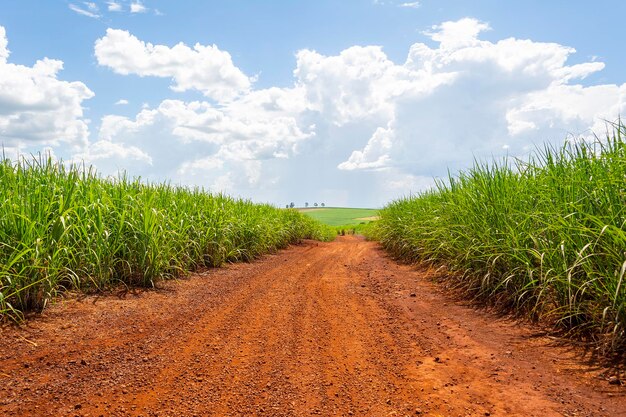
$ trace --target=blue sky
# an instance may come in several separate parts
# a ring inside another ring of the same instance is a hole
[[[560,143],[569,135],[587,136],[604,129],[604,120],[615,120],[626,106],[624,33],[613,17],[626,15],[626,5],[619,1],[465,1],[423,0],[418,2],[385,0],[339,1],[37,1],[4,2],[0,10],[0,140],[8,156],[46,151],[66,161],[87,161],[108,176],[123,170],[148,180],[193,185],[273,204],[323,202],[329,205],[379,207],[389,200],[430,187],[433,178],[471,165],[473,159],[504,155],[525,156],[537,143]]]

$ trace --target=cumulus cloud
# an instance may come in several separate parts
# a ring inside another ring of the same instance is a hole
[[[129,104],[129,101],[126,99],[121,99],[116,102],[115,101],[115,105],[125,105]]]
[[[297,65],[294,74],[300,84],[305,88],[306,98],[313,110],[326,114],[338,125],[344,124],[356,119],[369,117],[374,114],[382,114],[382,117],[390,117],[391,109],[385,98],[389,95],[388,88],[393,87],[387,78],[390,69],[395,67],[378,46],[362,47],[355,46],[343,51],[337,56],[326,57],[314,51],[308,50],[302,50],[297,53]]]
[[[372,137],[362,151],[357,150],[352,152],[348,160],[343,162],[338,165],[339,169],[347,170],[362,169],[378,169],[388,166],[390,158],[388,154],[391,149],[393,142],[394,129],[386,128],[379,128],[374,133]]]
[[[424,34],[440,44],[440,49],[445,50],[454,50],[473,46],[478,47],[486,42],[481,42],[478,38],[479,33],[491,29],[488,24],[471,18],[464,18],[457,21],[448,21],[441,24],[432,26],[432,31],[425,31]]]
[[[303,91],[296,89],[270,89],[256,91],[234,102],[219,107],[204,101],[185,102],[178,100],[164,100],[158,107],[142,109],[134,119],[116,115],[108,115],[103,118],[98,136],[100,148],[105,143],[119,152],[126,148],[125,159],[134,158],[139,164],[134,167],[144,169],[142,176],[150,178],[150,166],[158,167],[158,172],[168,178],[198,185],[217,184],[228,184],[246,188],[257,187],[261,176],[262,162],[274,159],[285,159],[297,154],[299,145],[314,136],[313,132],[300,126],[295,117],[304,100]],[[101,155],[100,149],[96,149],[83,156],[100,169],[110,166],[110,158],[119,159],[119,155],[110,153],[96,159],[89,155]]]
[[[140,40],[127,31],[108,28],[105,36],[97,40],[95,44],[95,54],[99,64],[110,68],[117,73],[122,75],[135,74],[141,76],[150,76],[170,78],[175,82],[170,88],[178,92],[193,90],[201,91],[204,95],[219,101],[229,100],[250,90],[252,80],[233,64],[231,56],[228,52],[220,50],[216,45],[205,46],[197,43],[191,48],[183,43],[179,43],[171,48],[164,45],[154,45]]]
[[[435,74],[423,70],[415,71],[408,66],[395,65],[378,46],[348,48],[336,56],[324,56],[314,51],[302,50],[297,55],[297,66],[294,72],[297,81],[304,89],[311,109],[325,115],[337,125],[341,125],[360,120],[372,118],[378,119],[385,123],[393,117],[394,102],[409,91],[417,95],[429,94],[432,90],[443,84],[449,83],[455,74],[443,73]]]
[[[148,9],[139,1],[135,1],[130,4],[130,12],[133,13],[144,13],[148,11]]]
[[[433,186],[434,178],[470,166],[474,159],[508,154],[520,157],[544,141],[562,142],[569,133],[604,131],[603,119],[613,120],[626,109],[626,84],[583,85],[585,78],[603,69],[605,64],[594,60],[573,65],[567,63],[576,50],[561,44],[509,38],[491,42],[480,38],[491,26],[475,19],[467,18],[430,27],[425,33],[432,43],[416,43],[409,48],[405,62],[394,63],[380,46],[353,46],[335,55],[324,55],[311,49],[297,52],[292,87],[252,90],[252,80],[235,67],[228,53],[213,47],[177,45],[173,47],[146,44],[125,31],[107,30],[107,35],[95,44],[98,61],[119,73],[172,78],[174,91],[199,90],[216,102],[167,99],[154,108],[144,108],[133,118],[111,115],[102,119],[97,145],[89,154],[108,156],[94,160],[98,165],[116,159],[132,160],[143,177],[167,178],[273,202],[318,200],[351,205],[380,205],[393,198]]]
[[[37,149],[51,145],[66,144],[75,149],[79,149],[86,144],[88,133],[87,121],[83,119],[82,101],[93,97],[94,93],[81,82],[66,82],[58,79],[58,74],[63,68],[63,61],[46,58],[39,60],[31,67],[8,63],[9,53],[5,28],[0,25],[0,144],[8,148],[23,149],[30,147]]]
[[[128,171],[129,166],[148,168],[152,165],[152,158],[144,151],[135,146],[103,140],[99,140],[86,147],[84,151],[74,154],[70,162],[81,163],[96,166],[103,172],[110,175]]]
[[[566,62],[575,49],[554,43],[547,43],[511,38],[493,42],[479,40],[480,33],[490,28],[488,24],[467,18],[454,22],[447,22],[433,27],[427,34],[439,46],[433,49],[422,43],[414,44],[410,49],[406,62],[401,66],[404,70],[426,74],[428,79],[445,76],[447,80],[424,94],[407,88],[392,101],[392,115],[387,125],[376,130],[362,149],[352,152],[348,159],[338,165],[339,169],[350,170],[392,167],[410,175],[445,175],[447,168],[458,169],[470,165],[474,157],[488,157],[503,152],[520,155],[542,142],[563,140],[567,132],[578,132],[601,127],[604,119],[615,119],[624,109],[624,93],[626,85],[585,86],[570,83],[605,68],[602,62],[591,62],[569,66]]]
[[[419,1],[416,1],[412,2],[406,2],[399,4],[399,7],[408,8],[418,9],[421,5]]]

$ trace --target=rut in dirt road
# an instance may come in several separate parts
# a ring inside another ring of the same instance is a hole
[[[377,244],[353,237],[343,237],[332,243],[307,242],[250,264],[239,264],[194,275],[188,280],[163,284],[163,289],[116,297],[85,297],[62,302],[20,328],[3,326],[0,352],[0,415],[7,416],[362,416],[394,416],[417,415],[446,416],[626,416],[626,395],[623,387],[607,382],[607,371],[582,365],[579,351],[559,347],[530,328],[471,308],[447,298],[428,278],[429,271],[398,264],[387,258]]]

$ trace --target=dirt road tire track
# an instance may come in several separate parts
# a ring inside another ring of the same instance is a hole
[[[391,262],[375,243],[352,237],[343,237],[332,243],[307,242],[250,264],[231,265],[223,269],[208,271],[177,282],[165,283],[162,289],[117,297],[82,297],[61,302],[20,328],[3,326],[0,341],[0,416],[294,416],[394,416],[417,415],[446,416],[626,416],[626,389],[608,383],[605,370],[582,365],[580,351],[554,346],[551,339],[538,335],[535,329],[470,308],[445,296],[428,278],[428,271]]]

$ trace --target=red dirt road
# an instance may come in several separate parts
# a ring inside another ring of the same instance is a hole
[[[471,308],[446,296],[428,277],[428,271],[396,263],[386,257],[375,243],[347,236],[331,243],[307,242],[250,264],[233,265],[162,285],[162,289],[117,297],[84,297],[62,301],[20,328],[4,326],[0,340],[0,415],[5,416],[373,416],[626,416],[626,388],[608,381],[608,371],[583,365],[580,350],[559,346],[533,328]]]

